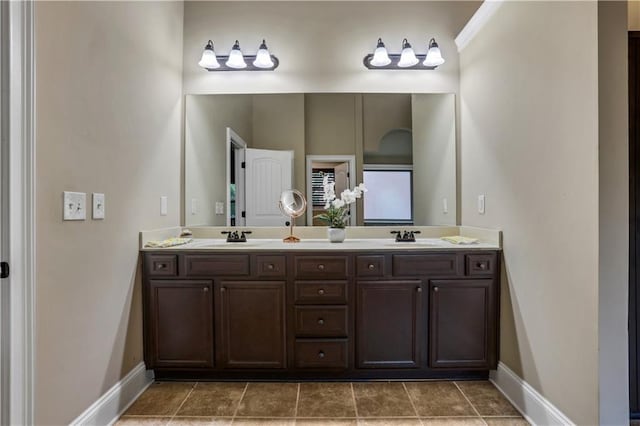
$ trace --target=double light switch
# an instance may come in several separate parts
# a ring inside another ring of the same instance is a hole
[[[77,221],[86,220],[87,213],[86,210],[86,193],[65,191],[63,194],[63,219],[66,221]],[[105,195],[101,193],[92,193],[92,219],[105,219]]]

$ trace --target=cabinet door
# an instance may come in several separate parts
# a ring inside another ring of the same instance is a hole
[[[487,369],[496,367],[497,337],[496,299],[497,295],[492,280],[435,280],[430,282],[430,322],[429,335],[430,367],[435,368],[478,368]]]
[[[201,281],[149,280],[148,317],[149,343],[150,367],[214,367],[213,321],[213,287],[211,281]]]
[[[359,368],[415,368],[419,366],[420,338],[421,334],[422,289],[420,281],[388,281],[366,282],[360,281],[357,285],[357,304],[356,308],[357,324],[356,335],[357,343],[357,364]]]
[[[219,363],[225,368],[284,368],[286,364],[285,333],[285,282],[255,281],[225,281],[217,284],[218,302],[216,311],[218,331],[218,350],[217,355]]]

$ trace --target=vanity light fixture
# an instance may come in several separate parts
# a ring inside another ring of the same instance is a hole
[[[402,50],[400,54],[389,54],[386,49],[384,44],[379,37],[376,49],[373,54],[366,55],[363,60],[364,65],[369,69],[388,69],[433,70],[445,62],[439,47],[434,38],[429,41],[427,54],[423,55],[417,55],[406,38],[402,41]]]
[[[273,55],[271,55],[266,45],[265,40],[262,40],[256,55],[243,55],[238,39],[236,40],[228,56],[216,56],[213,43],[210,39],[205,47],[200,62],[197,64],[208,71],[272,71],[279,66],[279,60]]]

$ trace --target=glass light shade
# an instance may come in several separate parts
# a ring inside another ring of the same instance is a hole
[[[435,39],[431,39],[429,46],[428,52],[425,59],[423,63],[426,66],[435,67],[443,64],[445,61],[441,54],[441,52],[438,45],[435,41]]]
[[[241,50],[240,49],[239,43],[237,39],[229,55],[226,65],[228,67],[236,69],[243,69],[247,67],[247,65],[245,61]]]
[[[204,49],[201,59],[198,64],[201,67],[207,69],[215,69],[221,67],[217,60],[213,45],[213,43],[210,39]]]
[[[272,59],[269,51],[266,45],[265,39],[260,46],[253,64],[255,67],[260,68],[268,69],[273,67],[274,63]]]
[[[389,58],[388,53],[384,44],[381,39],[378,39],[378,43],[376,48],[374,52],[373,58],[369,62],[371,66],[377,67],[381,67],[389,65],[391,63],[391,59]]]
[[[405,38],[403,41],[403,48],[400,59],[398,63],[398,67],[405,68],[413,66],[419,63],[419,59],[416,56],[414,51],[411,46]]]

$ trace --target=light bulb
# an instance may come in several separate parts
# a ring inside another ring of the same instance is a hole
[[[243,69],[247,67],[247,65],[245,61],[241,50],[239,44],[238,40],[236,40],[234,45],[232,49],[226,62],[226,66],[230,68],[237,69]]]
[[[389,58],[388,53],[382,40],[379,37],[378,41],[377,46],[374,52],[373,58],[369,62],[371,66],[378,67],[383,67],[388,65],[391,63],[391,59]]]
[[[220,67],[220,64],[218,63],[214,49],[213,43],[210,39],[204,49],[201,59],[198,64],[201,67],[207,69],[215,69]]]
[[[269,51],[267,47],[264,38],[259,48],[257,53],[256,58],[253,63],[254,67],[265,69],[274,68],[274,63],[272,59]]]
[[[434,38],[432,38],[429,43],[429,47],[428,52],[424,61],[423,65],[431,67],[436,67],[443,64],[445,61],[441,54],[439,47]]]
[[[398,63],[398,67],[404,68],[411,67],[419,63],[419,61],[416,56],[414,51],[409,43],[406,38],[403,41],[401,57]]]

